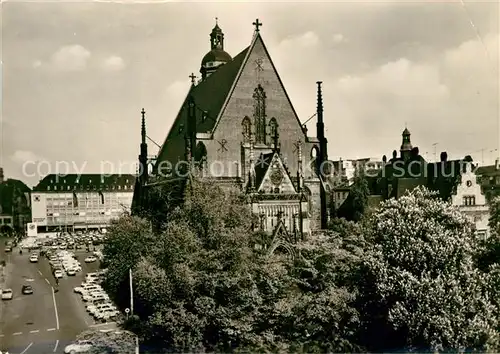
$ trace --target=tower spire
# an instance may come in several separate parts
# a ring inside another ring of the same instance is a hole
[[[148,152],[146,138],[147,140],[146,128],[145,117],[145,113],[146,113],[144,108],[142,108],[141,113],[141,142],[140,146],[139,165],[139,179],[143,187],[146,184],[148,179]]]
[[[318,85],[317,94],[317,137],[319,141],[319,154],[317,163],[318,171],[318,177],[320,180],[320,213],[321,229],[326,229],[328,220],[327,213],[326,190],[323,181],[323,175],[325,166],[325,162],[328,160],[327,153],[327,140],[325,136],[325,133],[323,117],[323,103],[321,86],[322,82],[317,80],[317,87]]]
[[[146,144],[146,133],[145,116],[145,111],[143,107],[141,113],[142,117],[141,132],[142,144]]]

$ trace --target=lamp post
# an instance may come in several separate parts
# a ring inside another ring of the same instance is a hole
[[[133,316],[134,310],[133,291],[133,281],[132,270],[130,267],[129,272],[129,276],[130,296],[130,315]],[[137,335],[136,334],[135,343],[135,354],[139,354],[139,340]]]

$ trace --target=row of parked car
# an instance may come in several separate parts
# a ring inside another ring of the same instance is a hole
[[[98,321],[107,322],[110,320],[116,320],[121,314],[112,302],[100,284],[101,284],[105,270],[93,273],[88,273],[85,277],[85,279],[81,286],[73,288],[75,293],[79,293],[86,304],[86,310]]]
[[[58,250],[60,251],[46,253],[48,260],[55,278],[62,278],[65,272],[69,276],[75,276],[77,272],[81,272],[82,268],[80,263],[72,252],[65,250]]]

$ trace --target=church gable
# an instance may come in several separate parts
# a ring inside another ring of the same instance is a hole
[[[297,193],[288,173],[285,168],[282,161],[277,153],[270,153],[272,154],[261,155],[256,164],[256,184],[258,192],[267,193],[277,193],[290,194]]]
[[[281,152],[286,160],[293,174],[297,168],[296,145],[298,140],[306,144],[306,137],[300,122],[260,35],[257,33],[247,53],[239,73],[219,116],[213,132],[213,140],[207,146],[208,157],[220,161],[239,161],[241,157],[241,144],[249,141],[249,131],[253,134],[257,149],[272,146],[272,131],[277,128],[281,144]]]

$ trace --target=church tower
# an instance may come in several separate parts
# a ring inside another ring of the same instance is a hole
[[[400,151],[401,155],[401,158],[405,160],[405,161],[409,159],[411,154],[412,148],[413,148],[411,142],[410,138],[411,134],[407,128],[406,127],[402,134],[402,143]]]
[[[218,68],[232,60],[232,58],[228,53],[224,51],[224,34],[219,26],[216,17],[216,24],[212,31],[210,35],[210,39],[211,49],[203,58],[201,64],[200,72],[202,76],[202,81],[205,80],[218,69]]]

